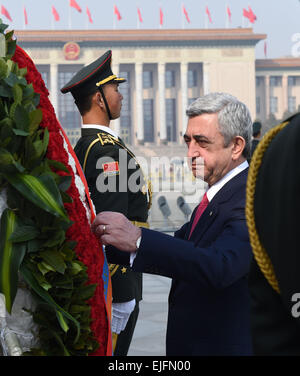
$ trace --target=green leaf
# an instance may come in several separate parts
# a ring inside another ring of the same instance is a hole
[[[61,312],[60,311],[56,311],[56,315],[61,327],[65,333],[66,332],[69,330],[69,327],[66,320],[63,316]]]
[[[93,295],[95,291],[96,286],[95,284],[91,284],[89,285],[83,286],[78,289],[76,294],[76,298],[79,299],[85,300],[90,299]]]
[[[5,35],[5,39],[7,40],[11,40],[14,33],[13,29],[12,31],[6,33]]]
[[[0,171],[3,173],[9,173],[24,172],[24,168],[19,162],[15,161],[15,160],[12,154],[5,149],[4,148],[0,148]]]
[[[15,74],[11,72],[8,77],[4,79],[4,82],[9,86],[12,88],[19,82],[19,78]]]
[[[4,59],[2,58],[0,58],[0,80],[5,79],[3,78],[7,77],[7,72],[8,70],[7,65]]]
[[[49,165],[55,169],[59,171],[63,171],[69,173],[70,171],[68,169],[63,163],[56,161],[48,159],[48,161],[47,159]]]
[[[86,305],[72,305],[70,308],[70,310],[71,314],[75,314],[88,311],[90,310],[90,307]]]
[[[43,242],[39,240],[35,239],[33,239],[27,242],[27,252],[30,253],[34,253],[38,251],[39,251],[42,246]]]
[[[71,196],[70,196],[66,193],[62,191],[61,194],[63,202],[64,203],[73,203],[73,200]]]
[[[0,232],[1,232],[0,243],[0,291],[5,295],[6,301],[6,307],[8,312],[11,313],[13,302],[16,295],[18,282],[18,271],[24,257],[26,249],[26,245],[24,243],[20,244],[13,244],[10,240],[11,235],[15,230],[17,226],[17,218],[14,212],[9,209],[5,209],[1,217]]]
[[[0,166],[2,165],[6,166],[14,163],[15,161],[11,153],[5,149],[4,148],[0,148]]]
[[[45,128],[44,130],[43,145],[44,150],[43,148],[44,153],[48,152],[47,151],[48,146],[49,142],[49,132],[47,128]]]
[[[42,140],[38,140],[34,142],[33,145],[35,151],[35,155],[38,159],[44,152],[44,145]]]
[[[78,341],[80,334],[80,325],[78,321],[55,302],[53,298],[42,288],[40,286],[28,268],[23,264],[24,265],[21,265],[20,271],[26,282],[35,292],[37,294],[46,302],[57,311],[61,312],[62,315],[68,319],[73,322],[77,330],[76,336],[74,340],[74,344]]]
[[[69,188],[71,184],[72,180],[72,176],[60,176],[59,181],[59,182],[58,186],[61,191],[66,192]]]
[[[14,55],[16,48],[16,40],[13,40],[7,43],[7,57],[10,58]]]
[[[29,122],[30,120],[29,130],[30,134],[33,134],[38,128],[40,123],[41,123],[43,115],[41,110],[40,109],[36,109],[36,110],[30,112],[29,115]]]
[[[46,247],[53,247],[58,245],[59,247],[62,244],[65,239],[65,231],[61,230],[60,231],[56,231],[54,235],[44,243],[45,248]]]
[[[24,107],[19,104],[16,107],[14,117],[14,119],[16,123],[16,127],[21,130],[28,131],[29,129],[29,122],[30,122],[28,113],[25,109]]]
[[[11,98],[13,96],[11,88],[7,87],[9,86],[0,85],[0,97]]]
[[[8,28],[8,25],[3,23],[2,24],[2,19],[0,19],[0,31],[3,35],[4,31]]]
[[[47,274],[47,273],[51,271],[54,272],[55,272],[55,269],[46,263],[44,262],[40,262],[42,263],[38,263],[38,268],[40,272],[41,272],[43,276]]]
[[[19,68],[19,76],[24,77],[26,76],[27,72],[27,67],[22,67],[24,68]]]
[[[76,262],[72,262],[71,265],[71,273],[72,275],[76,275],[77,274],[83,270],[83,268],[81,264],[81,263],[74,261]]]
[[[17,103],[21,103],[23,95],[23,91],[20,85],[19,84],[15,84],[13,87],[13,92],[14,102]]]
[[[13,131],[15,135],[20,136],[29,136],[29,132],[19,129],[13,128]]]
[[[36,238],[39,234],[40,233],[38,229],[37,228],[32,226],[25,225],[23,226],[18,226],[16,229],[12,234],[10,238],[10,242],[11,241],[14,243],[22,242],[32,240]]]
[[[67,216],[63,207],[62,201],[57,187],[53,179],[50,175],[43,175],[38,178],[31,175],[25,174],[17,173],[13,175],[6,174],[5,177],[12,186],[20,192],[23,196],[36,205],[42,209],[56,216],[59,216],[68,222],[69,220]]]
[[[33,99],[33,103],[36,108],[39,104],[40,102],[40,95],[36,93],[34,93]]]
[[[65,275],[56,276],[58,277],[53,280],[53,287],[61,289],[66,289],[71,291],[74,289],[74,285],[73,280],[70,276]]]
[[[0,121],[0,125],[1,129],[5,126],[7,129],[7,131],[12,128],[14,124],[13,120],[8,117],[5,118]]]
[[[59,252],[54,250],[48,250],[40,253],[40,255],[44,261],[50,265],[54,270],[62,274],[64,274],[66,267],[66,265],[63,258]]]

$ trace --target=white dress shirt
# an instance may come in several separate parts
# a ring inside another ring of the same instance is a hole
[[[233,169],[228,172],[227,174],[214,184],[210,187],[208,188],[206,192],[209,203],[210,202],[218,191],[230,180],[249,166],[249,165],[246,159],[245,161]]]
[[[108,126],[93,124],[82,124],[81,128],[82,127],[84,129],[90,129],[90,128],[94,129],[98,129],[106,132],[110,134],[114,137],[117,138],[119,137],[117,133],[109,127]]]

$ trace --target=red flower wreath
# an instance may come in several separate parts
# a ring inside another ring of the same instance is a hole
[[[98,349],[91,355],[107,355],[107,350],[109,326],[106,310],[102,273],[104,261],[104,255],[101,245],[91,230],[90,225],[87,218],[86,211],[80,199],[78,190],[75,184],[75,177],[71,167],[68,163],[69,156],[64,146],[64,141],[58,121],[55,114],[54,109],[48,97],[49,93],[40,74],[29,56],[17,45],[13,60],[18,64],[19,68],[27,67],[27,73],[26,78],[27,82],[33,84],[34,91],[40,95],[40,103],[38,107],[42,110],[43,115],[43,119],[40,126],[49,130],[49,141],[47,155],[49,159],[61,162],[68,168],[69,172],[55,171],[60,175],[72,175],[72,182],[67,192],[74,202],[65,204],[65,208],[73,224],[67,231],[66,236],[68,240],[72,240],[77,242],[75,250],[78,259],[87,266],[88,283],[97,285],[94,295],[88,302],[91,307],[91,329],[94,336],[99,345]]]

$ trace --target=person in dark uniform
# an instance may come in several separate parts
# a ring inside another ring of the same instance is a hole
[[[253,350],[255,355],[288,355],[300,356],[300,271],[299,233],[300,191],[299,148],[300,138],[300,114],[296,114],[266,133],[258,145],[257,150],[251,162],[247,182],[246,216],[250,239],[255,259],[251,266],[249,277],[249,284],[251,299],[251,329],[253,341]]]
[[[254,151],[256,148],[260,140],[261,134],[261,130],[262,126],[260,122],[259,121],[255,121],[253,124],[252,128],[253,128],[253,135],[251,151],[251,156],[253,155]]]
[[[139,164],[134,155],[113,130],[109,126],[111,120],[119,118],[123,96],[118,90],[118,85],[126,80],[113,74],[111,67],[112,52],[108,50],[105,54],[92,63],[82,69],[61,89],[62,93],[71,92],[82,118],[82,125],[81,136],[74,149],[84,171],[95,208],[97,213],[108,210],[115,211],[123,214],[136,225],[142,227],[148,227],[147,221],[151,198],[150,189]],[[111,276],[113,301],[112,306],[112,324],[114,355],[127,355],[139,312],[139,303],[142,298],[142,273],[133,272],[130,268],[120,265],[110,264],[109,267]]]

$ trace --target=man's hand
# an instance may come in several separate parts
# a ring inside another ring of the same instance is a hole
[[[136,241],[141,235],[141,229],[135,226],[122,214],[114,212],[100,212],[96,217],[92,225],[92,229],[96,235],[101,241],[103,245],[111,245],[121,250],[130,252],[134,252],[137,250],[136,245]]]

